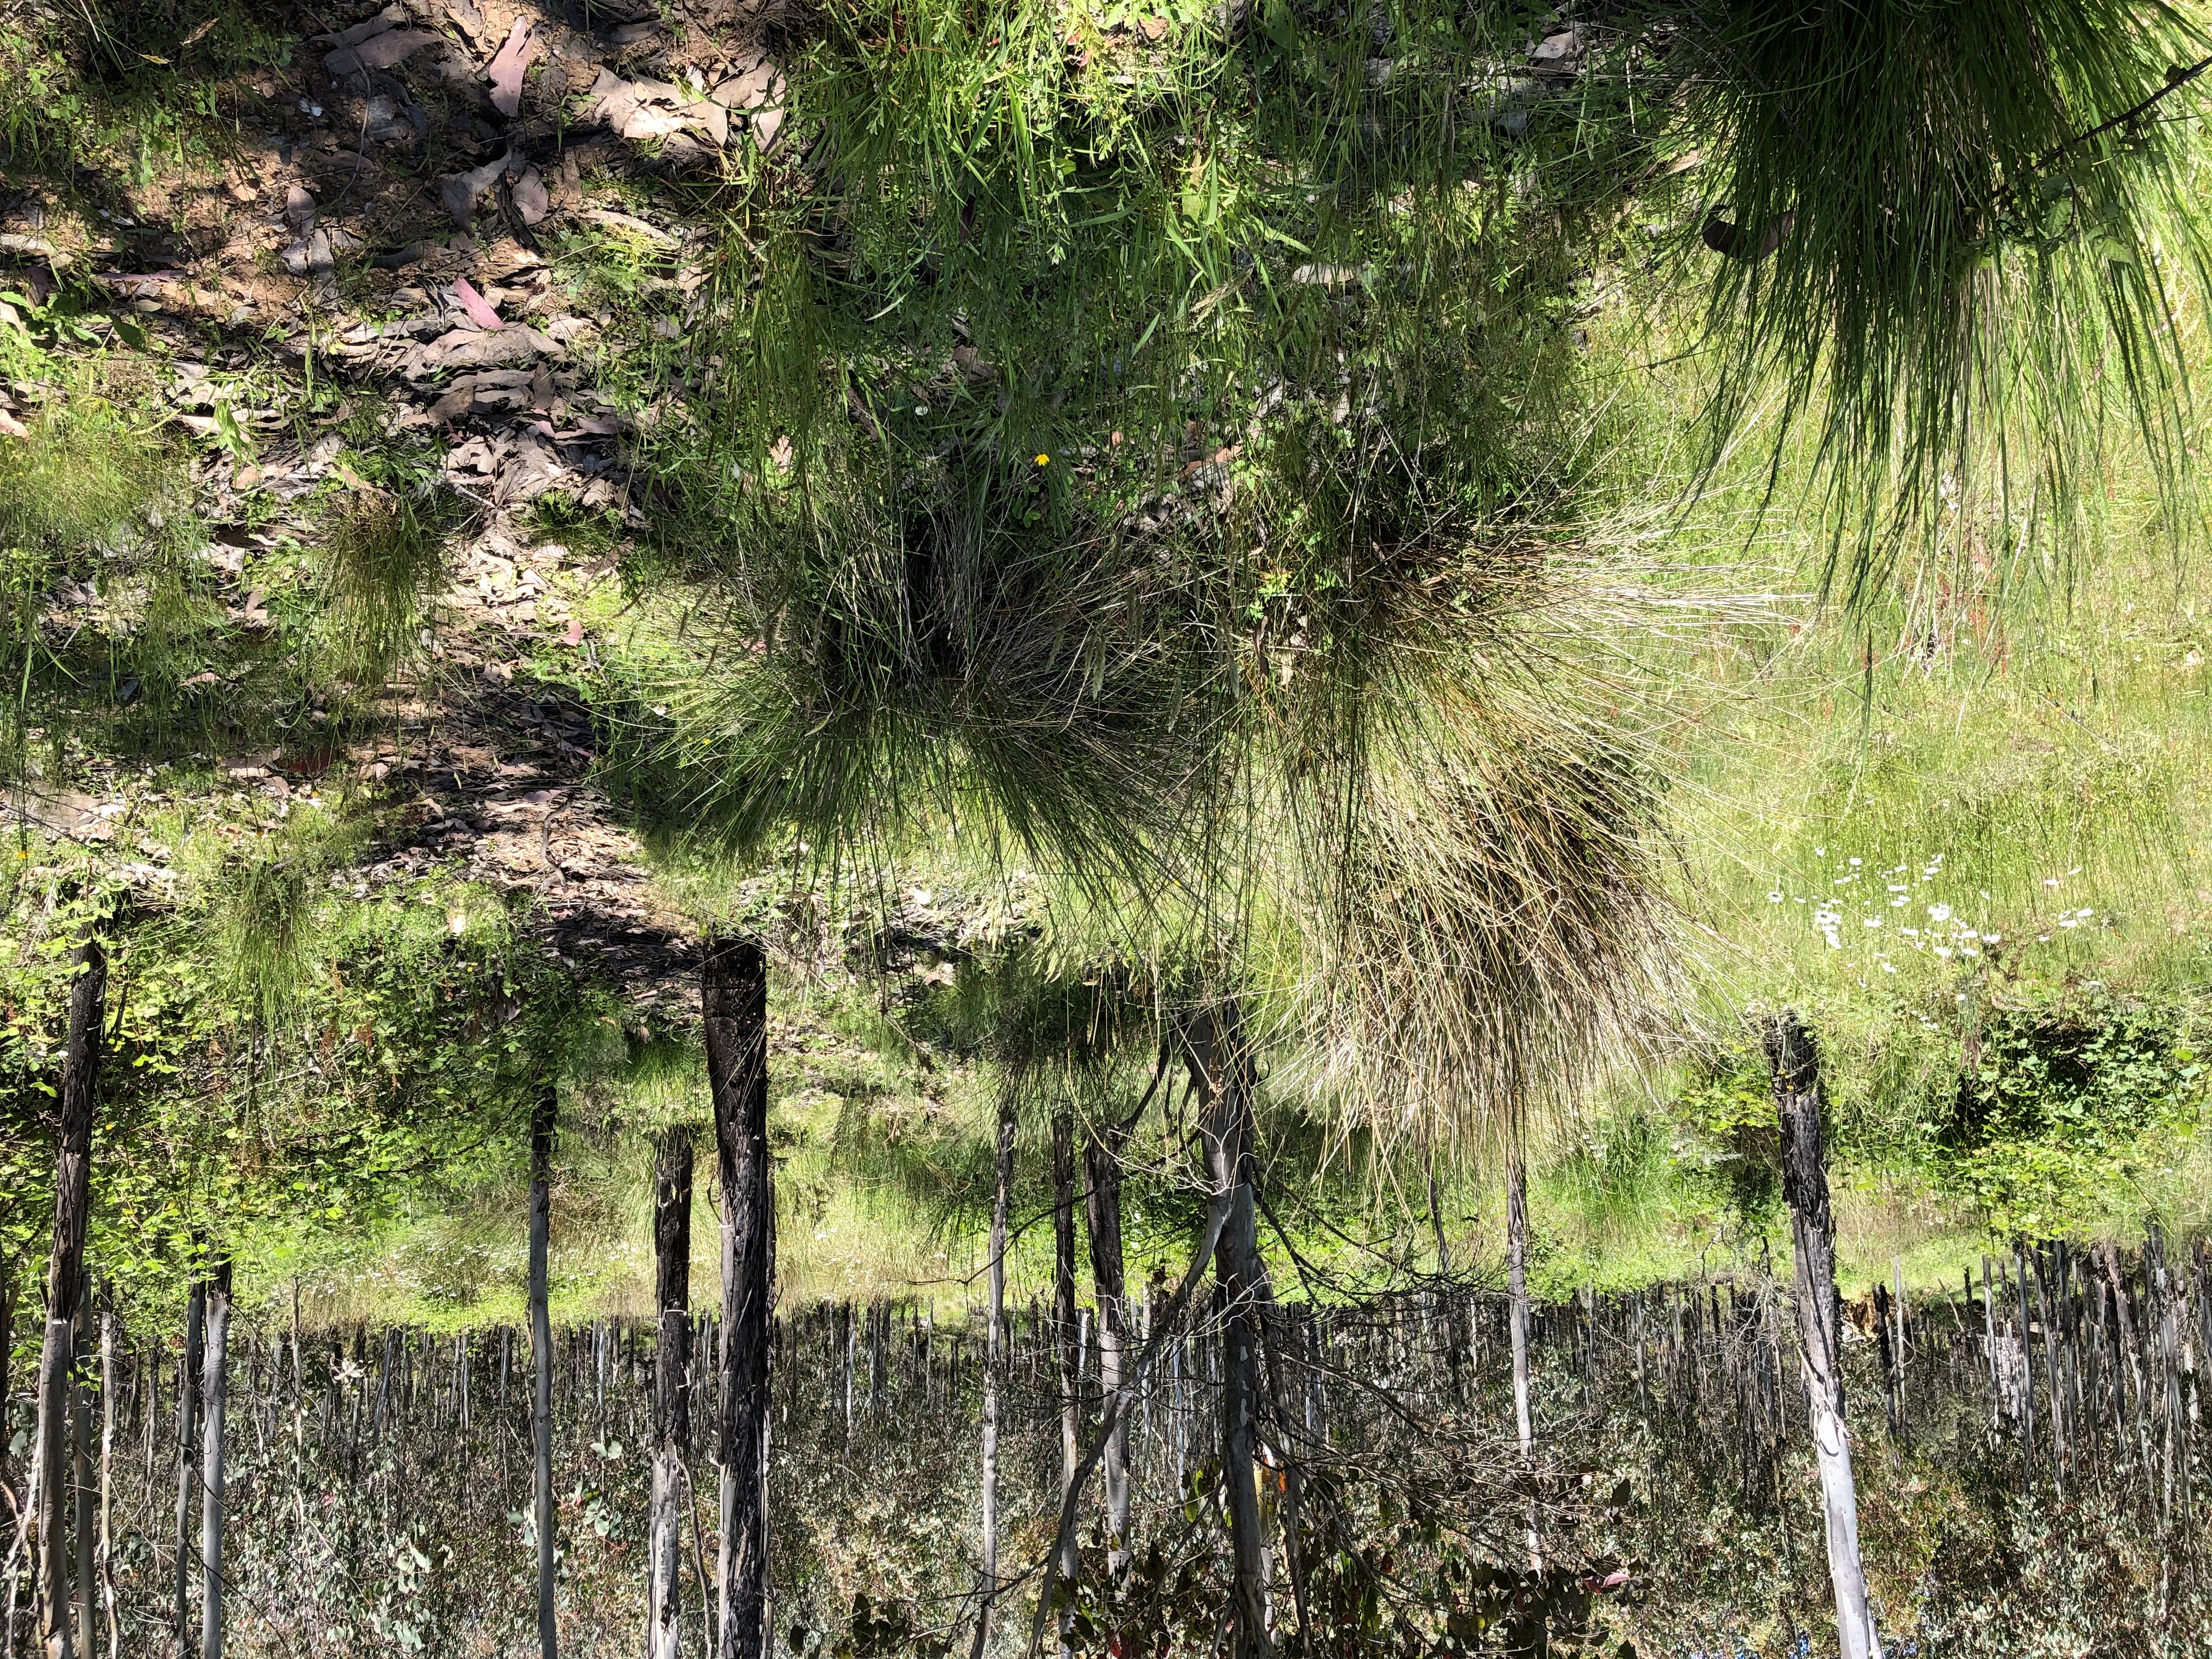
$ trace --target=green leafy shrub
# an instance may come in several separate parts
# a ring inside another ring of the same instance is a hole
[[[1678,1121],[1688,1131],[1687,1158],[1698,1182],[1711,1192],[1747,1237],[1765,1233],[1779,1214],[1782,1194],[1779,1127],[1766,1068],[1755,1056],[1740,1056],[1711,1072],[1705,1082],[1684,1092],[1677,1106]]]
[[[1981,1206],[1997,1231],[2045,1236],[2089,1227],[2162,1146],[2170,1147],[2195,1127],[2205,1099],[2204,1069],[2191,1039],[2191,1012],[2178,1002],[2130,1000],[2098,988],[2066,988],[2031,1000],[1998,1002],[1984,1015],[1977,1042],[1968,1045],[1958,1087],[1933,1125],[1935,1170],[1942,1184]]]

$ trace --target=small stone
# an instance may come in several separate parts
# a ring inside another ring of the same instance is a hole
[[[303,240],[312,233],[316,222],[318,204],[313,194],[301,185],[295,184],[288,187],[284,210],[285,222],[297,240]]]
[[[546,186],[538,168],[532,167],[526,168],[511,185],[510,197],[516,211],[526,226],[535,227],[546,218],[550,204]]]

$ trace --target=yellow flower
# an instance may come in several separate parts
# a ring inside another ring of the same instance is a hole
[[[1035,458],[1035,462],[1037,466],[1043,467],[1048,465],[1050,458],[1048,453],[1040,453]]]

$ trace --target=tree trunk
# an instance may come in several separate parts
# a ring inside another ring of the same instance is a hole
[[[768,1078],[765,957],[758,944],[743,940],[720,943],[708,951],[702,975],[702,1007],[722,1200],[722,1371],[720,1402],[720,1550],[717,1570],[718,1659],[763,1659],[769,1652],[768,1468],[774,1219],[772,1169],[767,1136]]]
[[[1087,1180],[1086,1218],[1096,1302],[1098,1310],[1102,1396],[1110,1399],[1125,1382],[1128,1328],[1121,1211],[1121,1152],[1134,1121],[1093,1129],[1086,1135],[1084,1157]],[[1106,1440],[1102,1470],[1107,1514],[1109,1572],[1118,1577],[1127,1566],[1130,1520],[1130,1495],[1127,1462],[1127,1426],[1119,1420]]]
[[[1200,1103],[1198,1127],[1210,1189],[1230,1201],[1214,1258],[1222,1316],[1222,1469],[1231,1535],[1232,1659],[1264,1659],[1273,1651],[1267,1620],[1267,1559],[1259,1497],[1260,1312],[1265,1288],[1260,1281],[1255,1210],[1249,1170],[1253,1079],[1237,1005],[1232,1001],[1200,1011],[1187,1031],[1188,1060],[1193,1087]]]
[[[1767,1029],[1766,1045],[1781,1131],[1784,1193],[1792,1217],[1801,1358],[1823,1493],[1832,1583],[1836,1601],[1842,1659],[1880,1659],[1881,1650],[1868,1598],[1858,1538],[1856,1499],[1840,1366],[1842,1309],[1834,1274],[1834,1241],[1826,1162],[1817,1043],[1793,1010],[1784,1010]]]
[[[195,1264],[188,1297],[184,1352],[179,1366],[176,1434],[178,1478],[173,1537],[175,1548],[174,1626],[179,1655],[188,1650],[192,1624],[191,1611],[192,1577],[191,1502],[195,1462],[191,1449],[199,1435],[201,1368],[203,1364],[207,1285],[200,1267]]]
[[[998,1581],[997,1494],[999,1474],[999,1418],[1006,1345],[1005,1311],[1005,1263],[1017,1121],[1011,1095],[1001,1097],[996,1127],[996,1177],[988,1250],[988,1298],[981,1447],[981,1574],[979,1613],[972,1650],[973,1659],[981,1659],[989,1642]]]
[[[1052,1167],[1054,1191],[1054,1316],[1057,1358],[1062,1457],[1062,1492],[1073,1479],[1079,1459],[1081,1336],[1076,1306],[1075,1184],[1076,1160],[1073,1115],[1063,1107],[1052,1122]],[[1058,1569],[1064,1581],[1072,1585],[1076,1581],[1080,1564],[1072,1540]],[[1062,1608],[1059,1621],[1061,1652],[1066,1653],[1073,1607]]]
[[[66,1464],[70,1389],[83,1283],[82,1261],[89,1206],[89,1152],[105,1006],[106,956],[90,921],[72,954],[67,1035],[62,1070],[56,1172],[56,1210],[48,1275],[46,1317],[39,1378],[34,1484],[40,1498],[35,1534],[41,1600],[40,1639],[47,1654],[68,1659],[70,1652]]]
[[[222,1532],[226,1470],[226,1409],[228,1334],[231,1306],[232,1264],[227,1254],[217,1257],[207,1290],[207,1326],[203,1379],[201,1562],[202,1565],[201,1659],[222,1659],[223,1641]]]
[[[542,1082],[533,1104],[530,1127],[531,1188],[530,1191],[528,1292],[534,1378],[532,1424],[534,1460],[534,1516],[537,1547],[537,1618],[541,1659],[557,1659],[556,1516],[552,1472],[552,1356],[550,1322],[548,1272],[550,1166],[557,1119],[557,1085],[549,1077]]]
[[[672,1128],[661,1136],[655,1183],[654,1239],[658,1269],[656,1304],[658,1319],[653,1409],[653,1465],[648,1547],[648,1659],[676,1659],[681,1651],[680,1589],[683,1531],[680,1511],[685,1487],[684,1451],[689,1441],[690,1253],[694,1153],[689,1128]]]

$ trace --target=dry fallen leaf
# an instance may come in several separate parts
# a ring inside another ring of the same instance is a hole
[[[479,327],[487,330],[498,330],[507,326],[490,304],[464,276],[455,280],[454,289],[465,312]]]
[[[525,18],[517,18],[506,41],[487,69],[492,88],[489,100],[501,113],[511,118],[518,112],[525,75],[535,55],[532,44],[532,24]]]
[[[355,46],[340,48],[329,53],[325,60],[325,70],[335,78],[392,68],[416,51],[440,43],[441,37],[426,31],[394,29],[379,34]]]

